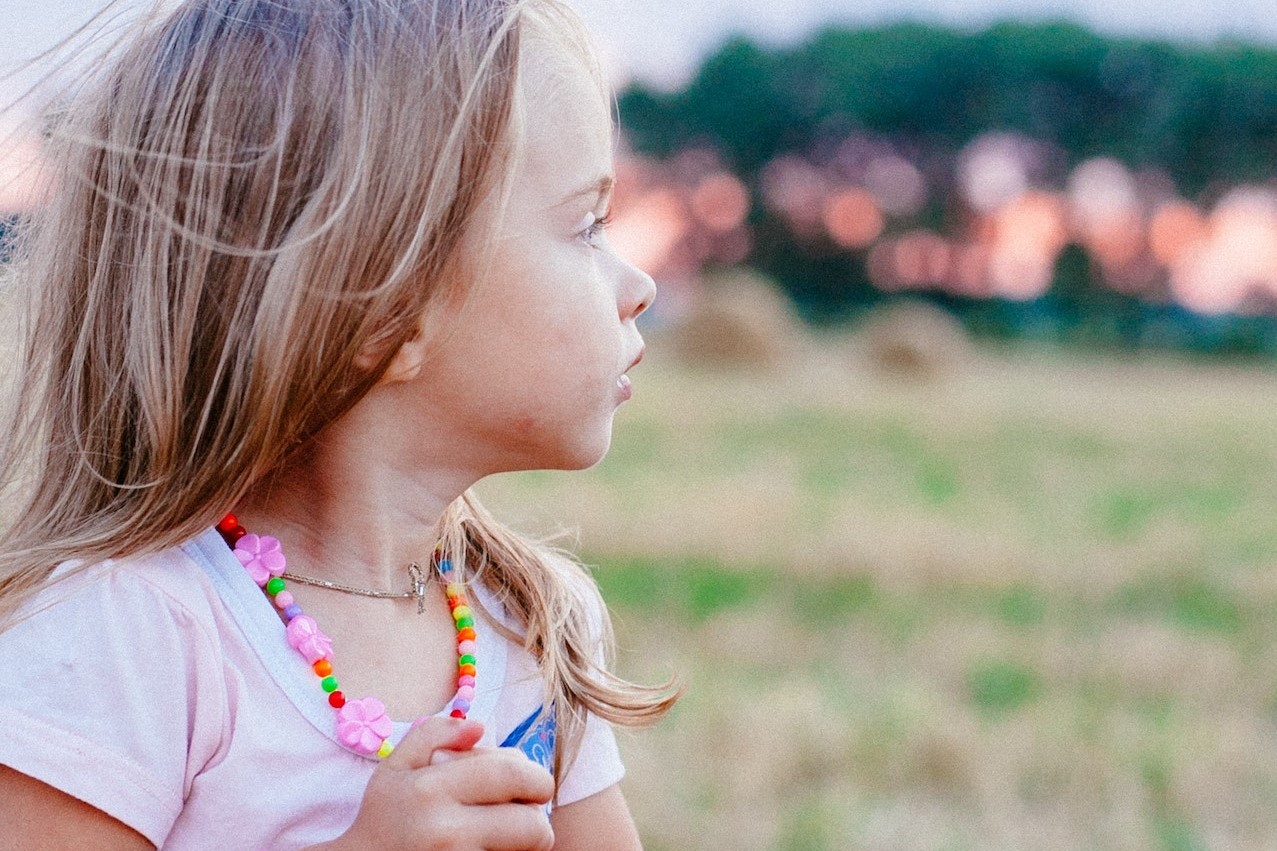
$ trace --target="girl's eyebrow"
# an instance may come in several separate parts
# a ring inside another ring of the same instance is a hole
[[[559,207],[584,196],[593,196],[597,199],[603,199],[611,194],[615,181],[611,174],[602,176],[585,187],[570,194],[561,201]]]

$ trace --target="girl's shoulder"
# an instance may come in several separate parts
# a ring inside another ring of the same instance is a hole
[[[211,581],[185,546],[158,553],[86,566],[72,562],[57,567],[51,583],[19,612],[16,621],[0,635],[0,668],[6,671],[8,687],[0,697],[0,762],[108,812],[159,844],[181,811],[183,793],[199,769],[218,754],[225,741],[227,694]]]
[[[61,632],[86,630],[92,633],[103,633],[114,625],[131,626],[134,635],[143,622],[171,619],[181,626],[198,630],[216,612],[218,596],[214,571],[201,558],[197,539],[159,552],[112,560],[86,566],[76,561],[66,562],[55,568],[46,587],[21,609],[12,627],[0,635],[0,644],[10,641],[9,631],[16,631],[19,637],[26,631],[52,621]]]

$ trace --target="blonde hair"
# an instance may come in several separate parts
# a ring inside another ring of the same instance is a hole
[[[485,198],[506,196],[519,142],[518,99],[521,39],[531,30],[596,65],[578,21],[558,0],[194,0],[145,23],[124,51],[96,69],[86,89],[51,125],[58,166],[48,204],[29,222],[14,275],[31,298],[22,363],[0,463],[0,485],[20,507],[0,537],[0,615],[7,620],[49,580],[52,567],[73,558],[86,564],[157,552],[197,536],[370,390],[426,309],[463,296],[476,268],[470,249],[490,244],[475,213]],[[441,534],[454,561],[493,591],[524,630],[517,636],[538,659],[558,718],[556,778],[579,743],[586,711],[622,725],[650,724],[674,704],[676,688],[637,686],[597,665],[598,633],[611,648],[610,625],[590,622],[598,592],[578,564],[499,525],[468,492],[447,509]],[[356,355],[372,351],[379,360],[372,369],[358,369]]]

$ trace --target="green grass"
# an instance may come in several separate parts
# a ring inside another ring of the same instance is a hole
[[[507,476],[484,484],[484,496],[499,514],[530,530],[579,529],[579,553],[590,564],[615,616],[624,674],[653,682],[676,672],[689,687],[685,699],[656,730],[621,738],[630,771],[624,787],[648,849],[1148,849],[1152,851],[1277,848],[1277,370],[1173,361],[1120,362],[1022,350],[983,354],[934,381],[902,381],[831,345],[768,375],[711,373],[663,360],[656,354],[636,377],[637,398],[617,419],[613,451],[594,471]]]
[[[967,681],[971,700],[980,712],[988,716],[996,717],[1019,709],[1036,698],[1041,690],[1041,678],[1034,670],[1014,662],[992,661],[979,663],[969,671]]]

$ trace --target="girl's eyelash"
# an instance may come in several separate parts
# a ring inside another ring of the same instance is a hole
[[[594,220],[585,230],[583,234],[587,242],[592,240],[596,237],[611,224],[613,219],[612,213],[610,210],[601,217]]]

